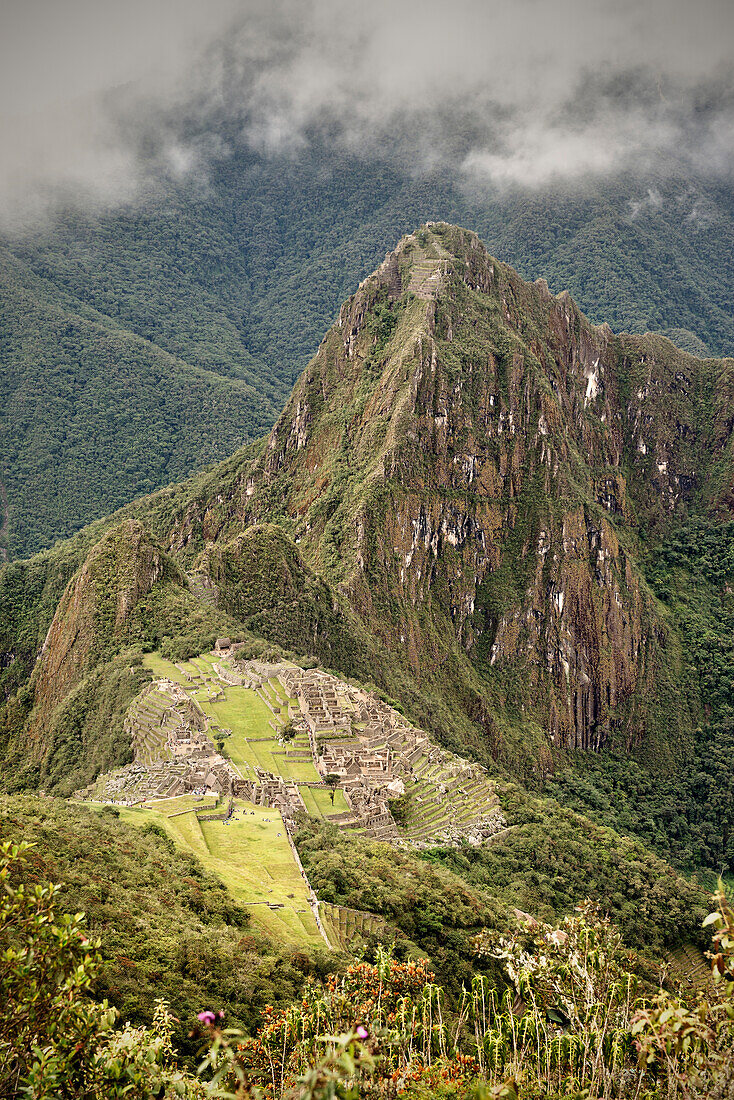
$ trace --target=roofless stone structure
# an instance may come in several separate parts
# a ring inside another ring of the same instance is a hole
[[[491,781],[481,765],[469,762],[435,745],[426,734],[372,693],[325,672],[293,665],[238,660],[229,639],[222,638],[206,664],[181,664],[174,667],[181,680],[159,678],[145,688],[129,708],[125,723],[135,754],[135,763],[98,781],[79,795],[132,802],[183,794],[212,792],[239,796],[255,804],[277,809],[291,828],[298,814],[308,811],[308,790],[329,791],[331,800],[339,790],[341,808],[323,814],[338,827],[356,829],[383,841],[418,846],[482,842],[505,825]],[[267,721],[260,735],[243,737],[241,731],[216,725],[204,703],[227,702],[234,689],[243,706],[242,723],[248,729],[247,698],[266,706]],[[273,770],[254,763],[247,772],[226,757],[224,747],[229,736],[236,736],[248,746],[267,746]],[[401,799],[400,828],[390,810],[394,799]],[[299,777],[299,764],[312,766],[311,779]],[[287,721],[292,728],[292,740],[280,736]]]

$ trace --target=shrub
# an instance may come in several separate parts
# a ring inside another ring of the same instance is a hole
[[[0,1019],[0,1097],[28,1096],[38,1100],[81,1098],[112,1100],[131,1095],[141,1099],[163,1096],[169,1088],[182,1096],[202,1095],[199,1085],[175,1069],[171,1039],[171,1018],[161,1001],[152,1028],[117,1027],[118,1013],[105,1002],[97,1005],[89,995],[100,961],[99,942],[86,938],[83,914],[58,914],[56,904],[59,887],[50,883],[12,886],[8,878],[14,865],[23,862],[29,844],[0,844],[0,993],[4,1009]]]

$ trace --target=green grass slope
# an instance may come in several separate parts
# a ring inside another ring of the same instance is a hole
[[[308,892],[291,850],[281,816],[278,812],[237,800],[229,821],[200,821],[194,811],[198,803],[192,796],[174,799],[154,800],[139,807],[119,809],[121,820],[139,827],[154,824],[165,831],[181,851],[191,853],[226,886],[233,899],[248,911],[252,927],[282,946],[325,946],[309,906]],[[226,812],[226,804],[219,811]]]
[[[14,796],[0,798],[0,834],[3,838],[33,842],[28,873],[31,882],[47,879],[64,884],[60,900],[65,911],[85,912],[90,933],[100,938],[105,962],[94,994],[109,998],[134,1023],[150,1022],[157,998],[166,999],[178,1021],[175,1037],[184,1050],[195,1051],[185,1040],[199,1010],[226,1006],[229,1026],[253,1027],[263,1005],[289,1002],[298,992],[306,974],[316,972],[321,956],[268,940],[251,924],[249,912],[191,850],[173,844],[154,813],[143,827],[127,823],[114,809],[93,810],[52,799]]]

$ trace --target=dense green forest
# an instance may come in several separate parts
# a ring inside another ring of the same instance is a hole
[[[263,430],[275,416],[283,393],[262,380],[248,381],[244,373],[230,377],[188,364],[95,310],[73,302],[17,263],[1,257],[0,266],[3,305],[0,318],[0,469],[9,512],[6,548],[11,559],[73,533],[88,520],[153,489],[181,478],[191,469],[210,462]]]
[[[241,152],[213,167],[208,189],[180,187],[157,202],[104,215],[66,214],[49,231],[5,241],[0,254],[0,478],[7,500],[8,523],[0,547],[11,558],[29,555],[129,499],[177,479],[260,435],[275,420],[293,380],[316,349],[339,304],[399,238],[422,221],[443,219],[476,229],[496,256],[512,264],[527,278],[545,277],[555,293],[567,287],[593,322],[607,321],[616,330],[661,330],[694,354],[734,352],[734,325],[730,305],[734,288],[734,209],[728,192],[689,178],[640,181],[630,176],[568,193],[470,194],[447,176],[407,176],[393,167],[315,150],[286,162]]]
[[[660,954],[668,948],[696,938],[706,903],[706,892],[677,873],[638,842],[622,836],[547,799],[533,797],[512,784],[497,783],[509,827],[486,845],[429,850],[416,854],[398,851],[365,838],[354,838],[326,824],[308,823],[296,839],[307,874],[321,899],[381,914],[430,957],[443,985],[455,991],[469,982],[476,965],[473,955],[473,938],[482,927],[505,928],[515,905],[528,910],[540,919],[552,921],[590,896],[604,898],[605,906],[631,947]]]
[[[626,944],[658,959],[670,948],[698,937],[707,902],[706,892],[690,884],[642,847],[548,802],[530,798],[509,785],[502,798],[513,826],[502,840],[486,848],[439,849],[422,853],[404,851],[304,818],[296,840],[310,880],[320,899],[383,915],[388,923],[380,938],[402,958],[426,954],[442,985],[453,999],[481,972],[502,984],[501,974],[492,961],[477,958],[475,939],[484,930],[504,931],[512,922],[513,906],[527,906],[541,919],[558,919],[594,892],[609,899],[610,914],[619,922]],[[23,878],[31,884],[45,879],[64,883],[59,905],[66,913],[85,912],[90,933],[101,938],[105,960],[94,989],[96,997],[107,997],[133,1024],[152,1023],[157,998],[164,998],[180,1021],[175,1033],[179,1047],[190,1052],[186,1033],[202,1004],[227,1004],[230,1025],[252,1030],[266,1004],[284,1005],[297,996],[305,980],[342,964],[342,959],[323,950],[282,948],[249,926],[249,914],[193,856],[179,850],[158,827],[127,825],[112,806],[98,809],[26,794],[0,798],[0,835],[6,840],[32,842]],[[368,957],[376,949],[377,941],[366,947]]]

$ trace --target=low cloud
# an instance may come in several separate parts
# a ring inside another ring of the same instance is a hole
[[[200,177],[209,161],[241,142],[266,155],[296,155],[314,140],[354,154],[385,157],[413,172],[450,167],[472,186],[539,188],[632,169],[643,172],[673,157],[703,172],[729,176],[734,166],[734,82],[729,46],[734,36],[734,9],[729,0],[703,0],[696,6],[677,0],[373,0],[220,0],[204,5],[193,0],[130,0],[112,5],[101,0],[15,0],[3,39],[0,198],[6,211],[31,218],[58,201],[117,203],[148,192],[165,178]]]
[[[661,193],[657,188],[652,187],[647,189],[646,193],[643,197],[629,200],[629,207],[630,217],[633,221],[640,215],[646,212],[656,212],[662,209],[663,205],[663,199]]]
[[[167,176],[198,168],[196,143],[190,148],[168,116],[189,100],[188,76],[239,10],[234,0],[139,0],[6,0],[0,21],[0,218],[6,227],[31,226],[61,206],[74,205],[108,207],[148,193]]]

